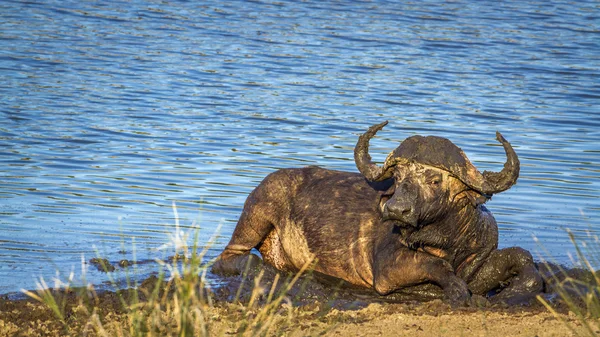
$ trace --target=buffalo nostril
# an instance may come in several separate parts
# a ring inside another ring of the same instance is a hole
[[[390,200],[385,204],[384,211],[389,217],[400,220],[410,218],[414,215],[415,211],[414,205],[407,202],[401,202],[397,200]]]
[[[389,213],[394,215],[397,217],[405,217],[410,216],[413,212],[413,208],[411,207],[388,207],[388,209]]]

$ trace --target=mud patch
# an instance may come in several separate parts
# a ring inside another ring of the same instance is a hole
[[[280,274],[270,267],[248,272],[245,276],[223,278],[223,286],[212,291],[203,287],[202,294],[211,300],[202,309],[207,318],[208,332],[238,334],[240,321],[248,318],[248,312],[242,309],[252,300],[257,308],[268,305],[269,294],[286,291],[286,300],[281,303],[275,314],[290,324],[281,332],[288,335],[300,335],[317,334],[366,336],[371,335],[390,336],[408,334],[419,336],[429,336],[433,335],[454,336],[470,334],[481,335],[565,336],[574,334],[564,323],[569,323],[576,333],[585,333],[586,329],[562,301],[551,292],[556,286],[571,278],[579,280],[578,286],[594,279],[594,274],[578,269],[565,270],[555,265],[539,266],[547,281],[546,296],[560,316],[559,320],[538,302],[520,306],[486,305],[475,307],[453,308],[438,298],[424,303],[399,297],[383,297],[370,293],[314,281],[315,276],[310,273],[300,279],[292,286],[287,286],[294,275]],[[129,321],[127,303],[133,303],[134,296],[142,306],[147,296],[158,288],[160,297],[174,296],[171,285],[154,276],[143,281],[137,290],[129,289],[114,292],[108,291],[97,294],[89,289],[80,288],[52,292],[63,314],[62,320],[49,308],[32,299],[20,300],[10,300],[5,297],[0,297],[0,336],[102,335],[92,324],[97,321],[110,332],[119,331],[114,327],[125,326]],[[600,333],[596,321],[592,321],[593,333]],[[263,291],[256,292],[257,287]]]

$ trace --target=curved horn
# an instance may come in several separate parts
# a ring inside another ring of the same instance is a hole
[[[369,140],[374,137],[376,133],[389,123],[386,120],[385,122],[372,126],[362,135],[359,138],[354,151],[354,157],[356,165],[360,173],[369,181],[381,181],[390,178],[391,174],[386,164],[383,168],[373,162],[368,152],[369,150]]]
[[[485,171],[481,175],[473,166],[473,170],[469,169],[471,172],[465,182],[466,184],[484,194],[490,195],[507,190],[513,185],[515,184],[518,178],[520,169],[520,163],[517,155],[509,142],[498,132],[496,132],[496,139],[503,145],[507,158],[503,168],[500,172],[495,172]]]
[[[516,153],[509,142],[498,132],[496,132],[496,139],[503,145],[507,158],[503,168],[499,173],[484,171],[483,176],[484,180],[483,189],[484,193],[489,194],[498,193],[509,189],[513,185],[515,184],[519,176],[520,168],[520,162]]]

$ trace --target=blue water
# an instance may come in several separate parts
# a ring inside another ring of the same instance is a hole
[[[500,225],[500,247],[518,245],[562,263],[569,263],[574,250],[564,229],[570,228],[577,237],[594,239],[600,225],[600,9],[597,2],[454,1],[386,2],[261,1],[131,2],[46,1],[42,2],[2,1],[0,9],[0,294],[33,287],[40,276],[50,283],[57,273],[63,281],[71,272],[99,285],[108,277],[80,263],[99,254],[114,262],[123,259],[152,260],[173,255],[173,247],[164,248],[176,230],[172,202],[176,202],[181,229],[189,233],[197,223],[203,247],[217,234],[206,255],[214,258],[228,241],[248,193],[269,173],[279,168],[313,165],[356,172],[351,154],[358,136],[370,125],[390,119],[390,123],[373,142],[371,153],[379,162],[406,137],[414,134],[446,136],[462,148],[480,170],[500,170],[505,158],[493,135],[497,129],[512,143],[521,159],[521,176],[516,186],[487,203]],[[140,275],[158,268],[152,263],[138,267]]]

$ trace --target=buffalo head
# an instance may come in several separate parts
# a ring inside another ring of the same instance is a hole
[[[504,148],[508,159],[500,172],[479,172],[466,156],[462,150],[447,139],[433,136],[413,136],[406,139],[393,151],[388,155],[383,165],[379,166],[373,163],[368,152],[369,140],[389,122],[386,122],[370,127],[368,131],[360,136],[354,152],[355,161],[358,169],[368,181],[375,182],[393,178],[394,182],[392,186],[384,195],[381,202],[382,218],[415,227],[420,227],[438,220],[443,216],[453,213],[452,208],[457,212],[469,202],[475,206],[483,203],[494,194],[507,190],[516,183],[519,173],[519,160],[513,148],[499,132],[495,135]]]

